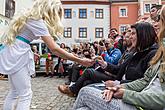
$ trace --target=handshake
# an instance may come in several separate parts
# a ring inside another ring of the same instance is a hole
[[[102,69],[103,67],[103,69],[107,67],[107,62],[105,62],[101,56],[96,56],[92,58],[93,60],[101,66]]]
[[[102,60],[104,59],[100,56],[96,56],[92,58],[94,59],[92,60],[95,60],[97,63],[98,60]]]

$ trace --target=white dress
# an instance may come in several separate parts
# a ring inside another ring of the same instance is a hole
[[[31,75],[35,73],[34,57],[30,45],[25,42],[20,40],[21,39],[16,39],[13,45],[7,46],[9,45],[4,45],[4,49],[3,46],[0,46],[0,73],[3,74],[11,74],[15,73],[21,69],[22,68],[27,66],[29,71],[27,72]],[[42,36],[50,36],[48,29],[45,24],[43,20],[42,19],[38,20],[33,20],[31,19],[27,21],[27,22],[24,26],[21,31],[17,36],[20,36],[31,42],[31,41],[35,39],[39,39]]]

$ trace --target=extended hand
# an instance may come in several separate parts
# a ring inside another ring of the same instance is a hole
[[[107,67],[107,63],[105,62],[101,56],[97,57],[94,58],[94,59],[97,63],[101,64],[100,65],[103,69]]]
[[[82,65],[88,67],[92,66],[95,62],[95,61],[90,59],[84,58],[83,59],[82,57],[81,62],[78,62]]]

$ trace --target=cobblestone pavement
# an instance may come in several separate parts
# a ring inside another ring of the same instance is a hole
[[[75,98],[71,98],[62,94],[58,91],[57,86],[60,84],[64,84],[64,82],[68,79],[64,78],[52,78],[36,77],[37,78],[32,78],[32,82],[33,96],[32,100],[31,109],[29,110],[71,110],[71,108],[73,105]],[[2,108],[4,101],[6,94],[7,96],[7,91],[9,90],[8,81],[6,81],[0,80],[0,110],[2,110]]]

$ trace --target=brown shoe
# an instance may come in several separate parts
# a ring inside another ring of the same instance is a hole
[[[68,85],[61,85],[57,87],[59,88],[58,89],[61,93],[66,94],[71,97],[74,97],[75,96],[73,92],[71,92]]]

